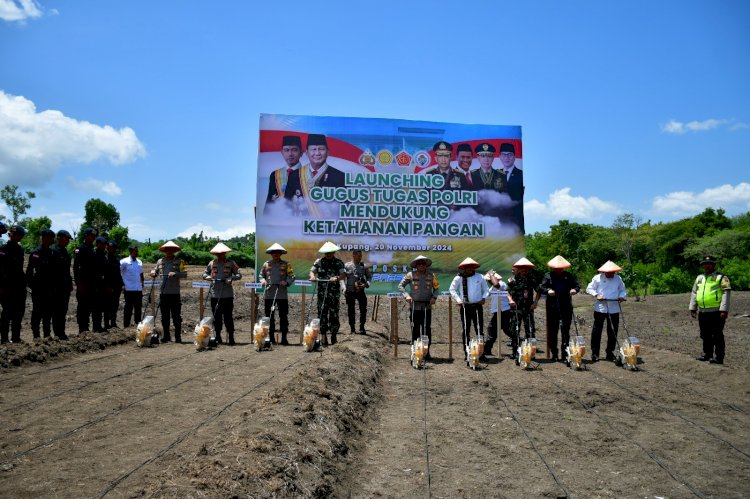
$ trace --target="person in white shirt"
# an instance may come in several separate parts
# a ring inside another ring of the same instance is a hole
[[[489,295],[489,289],[483,276],[475,272],[481,266],[471,258],[466,258],[458,267],[460,272],[453,280],[449,289],[452,298],[459,305],[465,346],[467,348],[470,340],[470,332],[472,322],[476,334],[483,335],[483,306]]]
[[[607,322],[607,333],[606,360],[615,361],[615,349],[619,323],[620,303],[626,299],[626,290],[623,280],[616,273],[623,270],[612,261],[608,261],[598,269],[599,274],[594,277],[587,287],[586,292],[596,298],[594,306],[594,323],[592,328],[591,347],[592,361],[596,362],[599,358],[601,335],[604,323]]]
[[[510,315],[511,306],[515,304],[509,294],[507,285],[496,271],[490,270],[483,276],[490,288],[490,312],[492,316],[488,326],[488,338],[484,348],[484,355],[493,355],[492,348],[497,339],[498,333],[498,326],[497,322],[498,312],[500,313],[500,329],[510,338],[512,334],[510,326],[511,314]],[[517,352],[512,352],[511,358],[515,358]]]
[[[131,316],[134,312],[135,325],[141,321],[144,278],[142,261],[138,257],[139,250],[137,245],[131,245],[129,248],[130,256],[120,260],[120,272],[124,285],[124,298],[123,323],[125,328],[129,327],[131,323]]]

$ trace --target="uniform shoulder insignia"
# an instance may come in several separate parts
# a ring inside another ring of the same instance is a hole
[[[80,252],[80,248],[76,248],[74,252],[76,254],[78,254]]]

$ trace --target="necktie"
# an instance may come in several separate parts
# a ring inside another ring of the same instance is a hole
[[[312,170],[312,176],[315,177],[318,172],[317,170]]]
[[[472,182],[470,173],[468,171],[466,174],[467,185],[470,186],[472,186]]]
[[[290,176],[293,171],[293,169],[292,168],[288,168],[287,171],[287,176]]]

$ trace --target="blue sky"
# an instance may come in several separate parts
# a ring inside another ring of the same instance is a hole
[[[56,229],[78,229],[86,200],[96,197],[116,205],[131,236],[139,240],[169,238],[201,231],[224,238],[253,231],[259,113],[390,118],[523,126],[527,232],[546,230],[560,219],[607,225],[620,213],[631,212],[655,222],[691,216],[712,205],[734,215],[750,210],[750,2],[739,0],[669,1],[514,1],[413,2],[395,1],[261,2],[0,0],[0,185],[14,184],[37,193],[29,216],[50,216]]]

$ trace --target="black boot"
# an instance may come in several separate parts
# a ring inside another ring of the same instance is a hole
[[[320,340],[321,346],[328,346],[328,341],[327,334],[323,333],[321,334],[321,338]]]
[[[337,342],[337,335],[335,334],[331,334],[331,345],[336,344]]]
[[[289,345],[287,338],[287,334],[286,332],[282,332],[281,335],[281,339],[280,344],[284,346]]]
[[[228,344],[229,346],[233,346],[235,345],[234,332],[228,332]]]

